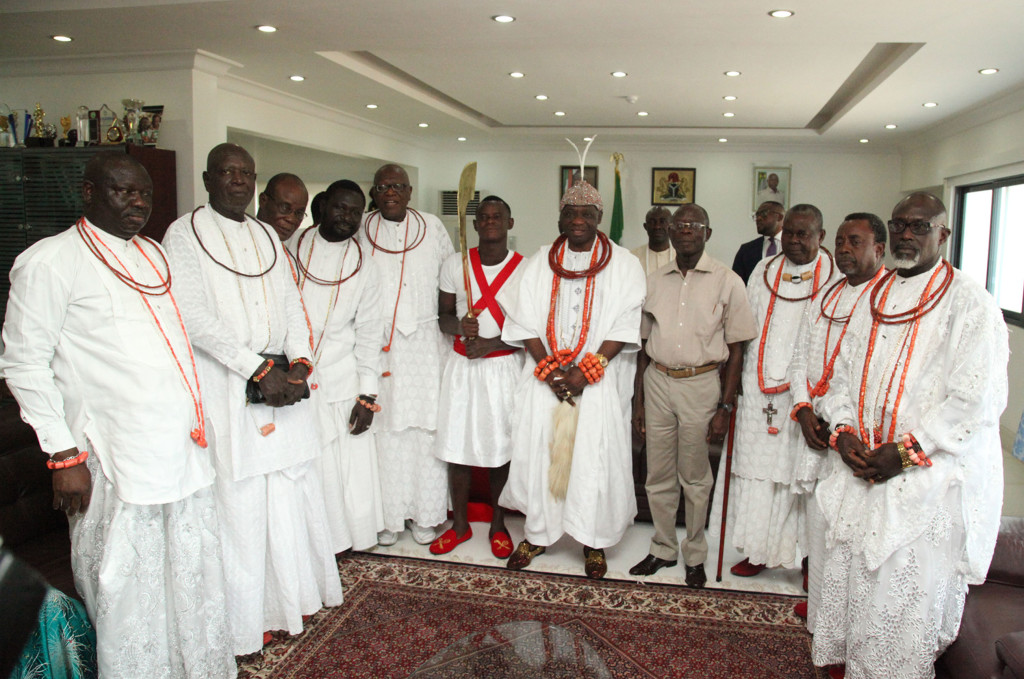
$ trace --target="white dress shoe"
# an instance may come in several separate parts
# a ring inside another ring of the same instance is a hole
[[[429,545],[436,539],[436,530],[432,527],[423,527],[414,522],[411,522],[412,538],[413,536],[414,541],[421,545]]]
[[[396,544],[398,537],[398,533],[389,530],[385,530],[378,533],[378,545],[386,547]]]

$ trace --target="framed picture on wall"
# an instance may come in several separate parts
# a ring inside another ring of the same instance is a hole
[[[651,192],[651,204],[667,206],[689,204],[695,201],[695,168],[652,168]]]
[[[753,170],[753,194],[752,211],[755,211],[764,201],[773,201],[781,203],[786,210],[790,207],[789,200],[791,181],[791,168],[787,166],[755,166]]]
[[[564,194],[575,182],[578,179],[580,170],[579,166],[561,166],[560,175],[560,183],[558,196],[560,200]],[[584,171],[584,179],[592,186],[598,190],[598,166],[585,166]]]

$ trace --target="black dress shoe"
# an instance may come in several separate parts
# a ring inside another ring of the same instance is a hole
[[[703,564],[699,564],[695,566],[685,566],[685,582],[688,587],[697,588],[704,588],[707,580]]]
[[[667,567],[672,567],[677,565],[677,561],[673,560],[664,560],[649,554],[640,562],[632,567],[629,571],[630,575],[647,576],[652,575],[662,568]]]

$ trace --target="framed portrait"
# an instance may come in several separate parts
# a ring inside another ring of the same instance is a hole
[[[138,118],[138,130],[144,145],[155,146],[158,141],[160,128],[162,121],[164,105],[155,105],[153,106],[143,106]]]
[[[579,166],[561,166],[560,177],[560,183],[558,197],[561,198],[564,194],[575,182],[578,179],[580,170]],[[598,166],[585,166],[584,171],[584,179],[592,186],[598,190]]]
[[[695,168],[652,168],[651,195],[651,205],[678,205],[694,203],[695,198]]]
[[[773,201],[781,203],[786,210],[790,207],[789,199],[791,182],[791,168],[787,166],[755,166],[753,170],[753,194],[752,211],[756,211],[759,205],[766,201]]]

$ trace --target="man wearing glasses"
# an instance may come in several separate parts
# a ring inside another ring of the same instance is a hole
[[[282,242],[287,241],[298,228],[306,216],[306,208],[309,200],[307,188],[298,176],[288,173],[281,173],[272,177],[268,182],[264,191],[259,194],[257,218],[273,228]]]
[[[740,277],[745,285],[757,263],[763,258],[776,255],[780,250],[779,236],[785,214],[784,206],[779,202],[773,201],[767,201],[760,204],[753,216],[758,234],[758,237],[741,245],[734,259],[732,268]]]
[[[830,477],[818,484],[816,494],[828,526],[822,592],[811,653],[817,666],[846,664],[850,676],[933,677],[933,662],[957,636],[968,586],[985,581],[999,528],[1003,487],[999,419],[1007,400],[1008,337],[1001,311],[990,294],[943,259],[939,251],[949,235],[944,204],[932,194],[914,193],[898,203],[888,224],[895,269],[879,281],[869,299],[855,310],[822,411],[834,426],[830,442],[842,458]]]
[[[449,350],[437,322],[440,266],[455,251],[445,228],[436,216],[409,208],[413,188],[406,170],[391,163],[377,170],[370,193],[378,209],[365,215],[357,237],[365,257],[372,258],[380,273],[382,314],[384,318],[382,373],[377,402],[382,408],[375,418],[385,529],[377,536],[381,546],[394,545],[409,519],[414,541],[427,546],[435,539],[435,527],[446,520],[448,495],[447,465],[433,455],[442,369]]]
[[[743,343],[756,335],[757,328],[742,282],[736,274],[704,251],[712,232],[707,212],[699,205],[690,204],[678,208],[668,229],[677,258],[648,276],[648,296],[644,304],[641,333],[645,351],[640,353],[640,370],[635,392],[634,427],[647,433],[647,493],[655,528],[649,555],[630,570],[633,575],[650,575],[662,568],[676,566],[679,548],[675,525],[682,484],[687,532],[682,548],[687,586],[701,588],[707,582],[703,566],[708,550],[704,532],[713,480],[708,454],[708,443],[722,443],[735,405],[742,365]],[[724,364],[724,385],[719,376],[719,367]]]

